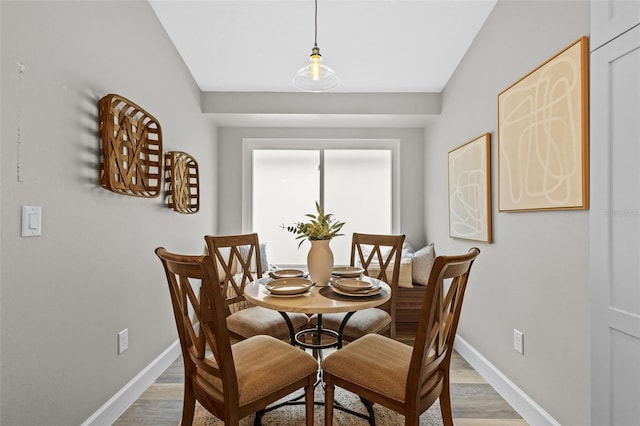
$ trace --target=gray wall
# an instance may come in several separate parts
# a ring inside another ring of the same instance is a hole
[[[401,233],[405,233],[409,242],[418,250],[425,242],[424,222],[423,183],[424,134],[422,129],[399,129],[307,128],[233,128],[228,127],[218,129],[219,150],[218,165],[221,177],[219,191],[221,203],[218,219],[219,232],[232,234],[242,232],[242,215],[238,214],[242,208],[242,138],[344,138],[383,139],[400,139],[400,173],[401,203],[400,210]]]
[[[497,195],[496,94],[562,48],[589,31],[588,2],[499,2],[445,90],[441,118],[424,132],[417,129],[363,129],[221,128],[217,134],[200,111],[200,93],[146,1],[60,2],[13,2],[4,0],[0,2],[1,56],[0,233],[0,386],[2,390],[1,425],[64,425],[81,423],[177,338],[163,274],[152,250],[159,245],[182,252],[201,252],[203,234],[240,232],[240,185],[241,145],[242,137],[401,138],[402,180],[401,230],[415,247],[434,240],[438,253],[458,253],[475,244],[483,251],[474,269],[459,331],[464,338],[563,425],[588,424],[589,402],[587,250],[588,212],[497,213],[497,198],[493,203],[495,244],[489,245],[448,238],[446,152],[484,132],[492,131],[493,191]],[[96,133],[97,99],[110,92],[122,94],[149,110],[162,124],[166,150],[181,149],[195,155],[201,166],[202,211],[195,215],[179,215],[164,208],[162,199],[141,199],[114,194],[97,187],[98,139]],[[38,238],[20,238],[20,205],[43,206],[43,236]],[[116,353],[116,333],[128,326],[131,347],[119,357]],[[512,328],[525,332],[525,356],[512,350]],[[25,72],[19,76],[17,62],[25,63]],[[17,181],[18,155],[22,182]]]
[[[437,254],[465,252],[473,244],[483,251],[474,267],[458,333],[527,394],[563,425],[584,425],[589,423],[589,370],[588,211],[570,211],[497,213],[497,94],[570,43],[589,33],[589,1],[548,2],[499,1],[444,91],[442,113],[436,125],[426,130],[426,228],[430,240],[435,242]],[[493,245],[448,238],[447,197],[447,151],[486,132],[492,132]],[[514,327],[525,333],[524,357],[512,349]]]
[[[69,425],[82,423],[177,338],[164,273],[152,250],[159,245],[181,252],[202,252],[204,234],[214,232],[217,191],[214,166],[215,132],[200,111],[199,91],[147,2],[139,1],[1,2],[2,129],[1,158],[1,300],[1,425]],[[151,112],[162,124],[165,150],[185,150],[200,160],[202,208],[197,215],[180,215],[165,208],[164,197],[145,199],[118,195],[98,187],[97,100],[108,93],[119,93]],[[43,227],[42,237],[20,238],[20,210],[25,205],[42,205]],[[118,357],[115,334],[125,328],[129,328],[129,349]],[[24,63],[25,71],[19,75],[17,63]]]

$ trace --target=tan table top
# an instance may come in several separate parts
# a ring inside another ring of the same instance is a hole
[[[245,298],[253,304],[282,312],[291,312],[311,314],[317,314],[347,312],[351,312],[374,307],[381,305],[390,299],[391,291],[389,284],[371,277],[365,277],[375,285],[379,285],[383,288],[378,295],[362,297],[358,296],[345,296],[334,292],[331,286],[313,286],[310,291],[299,295],[276,296],[269,293],[264,286],[273,279],[264,277],[247,285],[244,292]]]

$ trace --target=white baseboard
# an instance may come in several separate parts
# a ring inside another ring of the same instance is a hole
[[[165,350],[113,396],[91,416],[80,425],[83,426],[110,426],[125,412],[127,408],[137,400],[142,394],[181,354],[181,347],[178,339]]]
[[[514,409],[529,425],[538,426],[561,426],[558,422],[493,365],[465,340],[459,336],[456,336],[454,348]]]

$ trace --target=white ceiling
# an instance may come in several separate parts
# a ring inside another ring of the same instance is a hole
[[[318,0],[318,44],[326,64],[335,70],[341,82],[335,92],[441,92],[447,82],[495,4],[495,0]],[[232,0],[148,0],[202,91],[296,92],[291,81],[298,69],[306,65],[314,40],[314,0]]]

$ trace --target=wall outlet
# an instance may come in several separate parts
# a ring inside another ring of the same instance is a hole
[[[122,354],[124,351],[128,349],[128,328],[125,328],[125,329],[118,333],[118,355]]]
[[[521,354],[525,354],[523,352],[523,344],[524,336],[522,332],[514,328],[513,333],[513,347],[515,351]]]

